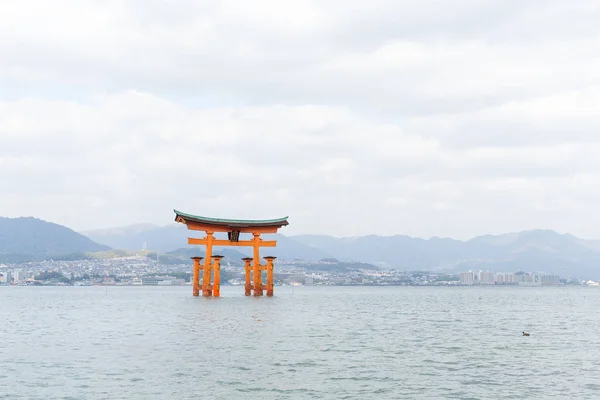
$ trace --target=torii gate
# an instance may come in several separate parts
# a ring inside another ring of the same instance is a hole
[[[201,239],[195,238],[188,238],[188,244],[197,245],[206,245],[206,250],[203,265],[200,265],[203,257],[192,257],[194,264],[194,269],[192,281],[193,289],[193,296],[199,296],[200,286],[200,270],[202,270],[202,295],[220,297],[220,261],[224,257],[212,254],[212,246],[253,246],[253,258],[244,258],[245,266],[245,295],[249,296],[253,290],[255,296],[262,296],[266,288],[266,296],[273,296],[273,262],[276,257],[265,257],[266,265],[260,265],[260,247],[276,247],[276,241],[264,241],[260,238],[261,234],[275,233],[283,226],[288,226],[287,217],[268,220],[241,220],[210,218],[183,213],[174,209],[176,222],[186,224],[189,230],[205,231],[206,237]],[[228,240],[218,240],[213,237],[214,232],[228,232]],[[254,238],[250,240],[239,240],[240,233],[251,233]],[[267,283],[265,288],[262,281],[262,270],[267,270]],[[211,285],[211,273],[214,269],[214,283]]]

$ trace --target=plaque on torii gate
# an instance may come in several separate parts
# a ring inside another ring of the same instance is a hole
[[[262,296],[265,290],[267,296],[273,296],[273,263],[276,257],[264,257],[267,263],[261,266],[260,259],[260,247],[276,247],[276,240],[264,241],[259,235],[277,233],[278,229],[288,225],[287,217],[267,220],[243,220],[210,218],[184,213],[174,209],[176,215],[175,221],[186,225],[189,230],[204,231],[207,235],[203,238],[188,238],[188,244],[206,246],[205,257],[192,257],[193,263],[193,275],[192,280],[193,296],[199,296],[200,288],[202,288],[202,296],[220,296],[220,267],[222,256],[212,254],[213,246],[244,246],[253,247],[253,258],[244,258],[245,278],[245,295]],[[217,239],[212,235],[217,232],[227,232],[227,239]],[[252,240],[240,240],[240,233],[248,233],[252,235]],[[262,270],[267,272],[266,288],[262,281]],[[202,271],[202,281],[200,284],[200,271]],[[211,284],[211,277],[214,273],[213,281]]]

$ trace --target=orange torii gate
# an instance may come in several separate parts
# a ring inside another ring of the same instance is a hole
[[[206,238],[188,238],[188,244],[207,246],[205,257],[192,257],[194,264],[192,283],[193,287],[193,296],[199,296],[200,286],[202,286],[202,296],[220,296],[220,261],[224,257],[212,254],[213,246],[248,246],[253,247],[253,258],[244,258],[245,266],[245,295],[249,296],[253,290],[255,296],[262,296],[265,289],[267,296],[273,296],[273,262],[276,257],[264,257],[267,265],[261,265],[259,251],[260,247],[276,247],[276,241],[265,241],[260,238],[261,234],[275,233],[283,226],[288,225],[287,217],[268,220],[243,220],[208,218],[184,213],[174,210],[176,217],[175,222],[186,224],[188,229],[206,232]],[[216,232],[227,232],[228,240],[216,240],[213,235]],[[252,240],[239,240],[240,233],[249,233],[253,235]],[[267,270],[267,283],[265,288],[262,281],[262,270]],[[200,273],[202,269],[202,284],[200,285]],[[214,270],[213,282],[211,285],[211,274]]]

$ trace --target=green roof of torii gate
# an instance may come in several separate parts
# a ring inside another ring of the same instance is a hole
[[[279,227],[288,225],[287,216],[282,218],[262,220],[248,220],[232,219],[212,218],[189,214],[174,210],[176,215],[175,222],[182,222],[181,219],[194,222],[211,225],[215,225],[237,227],[244,227],[275,226]]]

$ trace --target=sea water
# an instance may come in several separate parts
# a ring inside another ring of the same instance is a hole
[[[242,287],[222,287],[222,298],[193,298],[189,287],[0,287],[0,399],[509,399],[600,399],[600,288],[567,287],[276,287],[275,298],[244,297]]]

